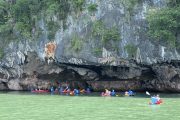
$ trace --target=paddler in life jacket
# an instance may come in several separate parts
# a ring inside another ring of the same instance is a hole
[[[85,93],[85,89],[81,89],[80,92],[81,93]]]
[[[105,96],[110,96],[111,93],[112,92],[107,89],[105,89]]]
[[[156,97],[159,102],[160,98],[158,94],[157,93]]]
[[[155,103],[157,104],[161,104],[162,103],[162,99],[158,96],[160,95],[156,95],[157,102]]]
[[[104,93],[103,91],[101,94],[101,96],[110,96],[111,95],[111,91],[110,91],[107,89],[106,88]]]
[[[53,85],[50,89],[51,95],[55,94],[54,93],[54,89]]]
[[[74,89],[74,95],[78,95],[79,94],[79,90],[78,89]]]
[[[155,95],[151,97],[151,103],[149,103],[153,105],[156,104],[158,101]]]
[[[125,91],[125,96],[129,96],[128,91]]]
[[[114,90],[112,90],[111,94],[110,92],[111,96],[116,96],[116,94]]]
[[[134,92],[131,90],[129,90],[128,93],[129,96],[134,96]]]
[[[87,88],[86,91],[86,93],[90,93],[91,92],[90,88]]]

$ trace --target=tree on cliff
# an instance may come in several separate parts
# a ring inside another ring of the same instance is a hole
[[[171,47],[175,47],[180,48],[180,46],[178,43],[178,35],[180,31],[180,0],[168,0],[167,3],[167,7],[166,7],[159,9],[150,9],[149,13],[147,17],[147,20],[149,24],[148,30],[149,35],[154,39],[155,39],[160,42],[165,44],[166,46]]]
[[[82,10],[85,0],[0,0],[0,35],[4,38],[3,40],[5,41],[23,39],[36,39],[43,32],[42,28],[38,25],[40,20],[44,20],[45,21],[45,25],[48,30],[48,37],[49,39],[53,39],[55,35],[55,33],[61,26],[61,21],[60,23],[61,20],[63,24],[62,26],[63,28],[67,27],[65,25],[66,19],[68,15],[72,10],[76,12],[76,13]]]

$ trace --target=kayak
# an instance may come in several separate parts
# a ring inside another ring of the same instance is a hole
[[[73,91],[68,91],[64,90],[64,91],[61,92],[64,93],[69,93]]]
[[[33,90],[30,92],[35,93],[48,93],[50,91],[46,90]]]
[[[154,104],[151,102],[150,101],[149,105],[158,105],[163,103],[163,101],[161,99]]]

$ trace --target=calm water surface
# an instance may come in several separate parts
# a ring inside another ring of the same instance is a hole
[[[26,92],[0,92],[0,120],[180,120],[180,94],[159,94],[163,99],[164,103],[160,105],[148,105],[150,98],[143,93],[139,93],[134,97],[99,97],[99,93],[88,95],[71,96],[61,95],[38,94],[34,94]]]

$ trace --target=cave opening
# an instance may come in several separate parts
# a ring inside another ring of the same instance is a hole
[[[55,86],[56,88],[60,85],[64,87],[68,86],[72,89],[86,89],[90,87],[95,91],[100,91],[107,88],[108,89],[114,89],[118,91],[122,91],[130,89],[140,91],[144,91],[143,84],[144,86],[143,81],[150,80],[156,78],[156,74],[154,72],[151,67],[146,67],[142,68],[142,70],[140,76],[128,77],[129,72],[135,72],[136,69],[130,67],[124,66],[110,66],[100,65],[102,66],[94,65],[79,65],[63,64],[63,69],[64,70],[58,73],[54,72],[53,72],[49,74],[40,74],[36,72],[35,72],[37,75],[37,79],[43,80],[45,81],[49,81],[50,85],[51,86]],[[87,70],[92,71],[97,74],[97,78],[88,79],[92,75],[82,71],[79,73],[78,69]],[[62,67],[60,64],[59,67]]]

